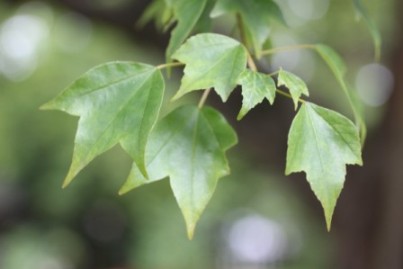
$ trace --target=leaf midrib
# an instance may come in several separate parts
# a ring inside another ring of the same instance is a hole
[[[83,96],[91,94],[97,91],[102,90],[109,87],[114,85],[115,84],[119,84],[124,81],[129,80],[136,76],[140,76],[147,72],[151,72],[155,71],[152,69],[148,69],[150,70],[145,70],[138,73],[132,74],[130,75],[119,79],[94,88],[87,92],[81,93],[82,94],[68,96],[68,98],[71,98],[78,99]],[[66,96],[67,95],[69,91],[68,88],[65,92]],[[65,97],[63,95],[59,97],[61,98]],[[75,84],[71,85],[74,86],[74,85]],[[71,87],[70,85],[69,89]]]
[[[321,170],[321,174],[324,174],[324,168],[323,161],[321,153],[321,149],[320,151],[319,146],[318,140],[319,141],[316,128],[315,127],[312,119],[310,113],[310,109],[314,109],[312,108],[307,106],[305,107],[306,111],[307,117],[313,131],[315,139],[314,138],[315,144],[315,148],[317,152],[318,153]]]
[[[123,103],[121,105],[117,111],[116,110],[115,116],[111,118],[111,119],[105,127],[102,132],[102,133],[96,140],[92,145],[90,149],[86,155],[87,160],[88,156],[92,155],[95,149],[95,147],[101,139],[106,133],[108,129],[112,126],[116,119],[124,109],[127,105],[127,104],[131,102],[133,97],[137,94],[138,90],[140,89],[147,83],[153,72],[150,72],[150,74],[147,78],[143,80],[139,87],[137,87],[135,91],[133,89],[133,91],[129,98]],[[117,141],[116,144],[122,138],[120,137]]]
[[[169,145],[169,141],[171,140],[185,129],[187,126],[188,125],[184,124],[180,127],[182,128],[175,128],[175,131],[171,133],[171,135],[166,139],[164,143],[161,143],[162,146],[158,149],[156,150],[154,155],[151,158],[147,166],[149,166],[155,161],[158,156],[164,149],[165,148]]]
[[[195,168],[194,170],[195,164],[195,160],[194,162],[197,150],[197,143],[196,143],[198,136],[198,132],[200,121],[201,116],[200,115],[201,113],[198,109],[197,114],[195,121],[194,130],[192,140],[192,148],[191,159],[191,163],[190,170],[191,168],[190,189],[190,200],[192,211],[193,212],[197,209],[195,205],[194,194]]]

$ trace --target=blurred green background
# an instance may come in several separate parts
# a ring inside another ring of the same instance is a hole
[[[349,66],[348,78],[353,84],[364,104],[370,132],[364,156],[365,167],[349,169],[346,187],[336,211],[333,231],[327,234],[321,209],[301,174],[286,178],[283,174],[285,163],[286,136],[293,114],[292,104],[287,100],[279,100],[279,107],[260,106],[240,123],[233,121],[241,101],[239,91],[223,106],[214,95],[210,100],[211,104],[220,108],[239,132],[240,144],[230,152],[232,174],[220,181],[217,191],[200,222],[194,239],[190,242],[186,237],[184,222],[166,180],[131,192],[121,198],[116,193],[130,170],[130,158],[118,147],[98,158],[82,172],[71,186],[62,191],[61,184],[70,162],[77,119],[59,112],[39,110],[40,105],[51,99],[82,73],[95,65],[114,60],[132,60],[154,64],[163,63],[168,34],[158,34],[152,25],[137,30],[134,25],[148,1],[82,1],[67,0],[63,1],[0,1],[0,268],[9,269],[142,268],[146,269],[209,268],[285,268],[402,268],[403,233],[401,185],[397,180],[403,181],[400,165],[403,157],[401,149],[402,99],[398,73],[401,23],[395,15],[399,9],[397,1],[364,1],[381,31],[383,42],[382,60],[378,64],[373,61],[373,46],[365,24],[357,21],[351,1],[309,0],[278,1],[285,15],[289,28],[277,24],[272,30],[271,43],[273,47],[305,43],[327,43],[341,53]],[[350,115],[345,100],[332,75],[317,56],[308,51],[293,51],[277,54],[261,62],[263,69],[274,70],[281,66],[300,75],[312,90],[312,100]],[[223,18],[214,23],[216,31],[227,33],[231,30],[231,18]],[[172,95],[178,86],[177,73],[168,82],[168,95]],[[165,112],[171,108],[167,102]]]

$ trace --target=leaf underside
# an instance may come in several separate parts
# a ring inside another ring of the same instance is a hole
[[[199,109],[193,106],[185,106],[176,109],[158,123],[150,136],[146,153],[146,160],[149,179],[145,178],[140,172],[136,164],[133,165],[130,175],[121,189],[120,194],[125,193],[139,186],[169,177],[172,190],[184,217],[186,224],[189,238],[192,238],[196,224],[215,190],[218,179],[230,173],[225,152],[237,143],[236,133],[221,115],[216,110],[206,107]]]
[[[295,172],[305,171],[309,183],[313,191],[323,207],[327,226],[330,231],[332,217],[336,203],[344,184],[347,164],[353,164],[362,165],[361,152],[361,146],[358,132],[355,126],[349,119],[334,111],[306,102],[301,107],[293,121],[289,134],[288,141],[286,172],[287,175]]]
[[[223,101],[226,101],[230,94],[237,84],[238,76],[246,69],[247,53],[242,44],[235,40],[226,36],[215,34],[199,34],[190,38],[174,53],[173,58],[181,62],[186,64],[184,71],[184,76],[181,82],[181,87],[173,99],[177,99],[190,91],[214,88]]]
[[[44,109],[57,109],[79,117],[72,163],[64,182],[64,186],[68,185],[80,171],[96,157],[111,148],[118,143],[130,154],[139,167],[142,173],[146,175],[144,156],[147,139],[150,132],[157,119],[161,105],[164,91],[164,81],[160,72],[155,67],[143,64],[128,62],[112,62],[95,67],[83,75],[57,97],[42,107]]]

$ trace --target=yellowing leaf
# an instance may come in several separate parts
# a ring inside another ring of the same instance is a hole
[[[276,87],[274,82],[272,78],[268,75],[246,69],[241,75],[238,82],[242,87],[242,92],[243,98],[242,107],[238,115],[238,120],[242,119],[248,112],[258,104],[262,102],[266,98],[272,105],[274,102],[276,91]]]
[[[310,103],[304,103],[301,107],[293,122],[289,133],[286,170],[287,175],[291,173],[305,171],[309,183],[313,191],[321,203],[323,207],[328,230],[330,229],[332,217],[336,203],[344,184],[347,164],[355,164],[362,165],[360,141],[357,130],[353,123],[345,117],[336,112],[318,106]]]
[[[237,143],[237,138],[235,132],[222,116],[214,109],[205,107],[201,109],[191,106],[186,106],[176,109],[159,122],[150,137],[146,153],[147,169],[149,173],[149,179],[145,178],[134,164],[128,179],[120,191],[120,195],[140,185],[157,181],[169,176],[172,190],[185,219],[189,238],[193,236],[195,226],[211,197],[216,187],[218,179],[229,173],[229,168],[225,154],[226,151]]]
[[[309,96],[308,88],[303,80],[297,76],[289,72],[285,71],[282,69],[280,69],[278,77],[278,86],[286,86],[289,90],[294,103],[295,109],[297,109],[299,100],[302,94]]]
[[[64,186],[68,185],[81,170],[96,157],[109,149],[118,143],[127,151],[138,165],[143,174],[146,174],[144,158],[145,147],[149,133],[157,119],[161,104],[164,91],[164,81],[160,72],[155,67],[143,64],[127,62],[112,62],[95,67],[83,75],[52,101],[44,105],[42,109],[57,109],[76,116],[80,116],[75,141],[75,145],[72,163],[68,174],[64,182]]]
[[[181,82],[181,87],[173,99],[177,99],[191,91],[211,88],[214,87],[216,92],[219,94],[223,101],[226,101],[228,97],[237,84],[238,76],[246,69],[247,53],[244,47],[237,41],[231,38],[217,34],[200,34],[190,38],[174,53],[173,58],[178,60],[186,64],[184,71],[184,76]]]

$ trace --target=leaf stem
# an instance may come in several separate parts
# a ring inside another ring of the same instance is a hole
[[[236,15],[236,19],[238,30],[239,28],[240,37],[241,41],[246,48],[247,46],[247,39],[245,34],[245,30],[244,28],[242,19],[240,14],[238,12]]]
[[[268,74],[266,75],[271,77],[278,74],[280,71],[281,70],[278,70],[276,71]]]
[[[198,107],[200,110],[203,107],[207,99],[207,98],[211,91],[211,87],[210,89],[206,89],[203,93],[203,94],[199,102]]]
[[[173,67],[183,66],[186,64],[179,62],[174,62],[170,63],[167,63],[158,65],[156,68],[161,70],[161,69]]]
[[[276,92],[281,95],[286,97],[292,99],[292,96],[288,93],[279,89],[276,89]],[[299,103],[304,104],[306,101],[300,98],[298,100]]]
[[[239,13],[237,13],[236,18],[237,24],[240,34],[240,38],[244,46],[247,47],[247,39],[245,34],[245,30],[243,26],[243,22],[241,17]],[[248,55],[247,60],[248,65],[251,70],[253,71],[257,71],[257,67],[251,55],[248,50],[246,50]]]
[[[257,68],[255,63],[251,55],[248,52],[248,65],[252,71],[257,71]],[[276,92],[279,94],[291,99],[293,99],[291,95],[288,93],[281,90],[277,88],[276,87]],[[281,71],[279,70],[276,71],[268,74],[266,75],[271,77],[279,73]],[[306,102],[306,101],[300,98],[299,98],[298,102],[299,102],[302,104]]]
[[[251,55],[248,52],[247,63],[248,65],[251,70],[256,72],[257,71],[257,67]]]
[[[288,51],[303,49],[314,49],[315,47],[315,45],[309,44],[297,44],[299,45],[294,45],[279,47],[266,50],[265,50],[261,52],[261,56],[264,56],[281,52]]]

